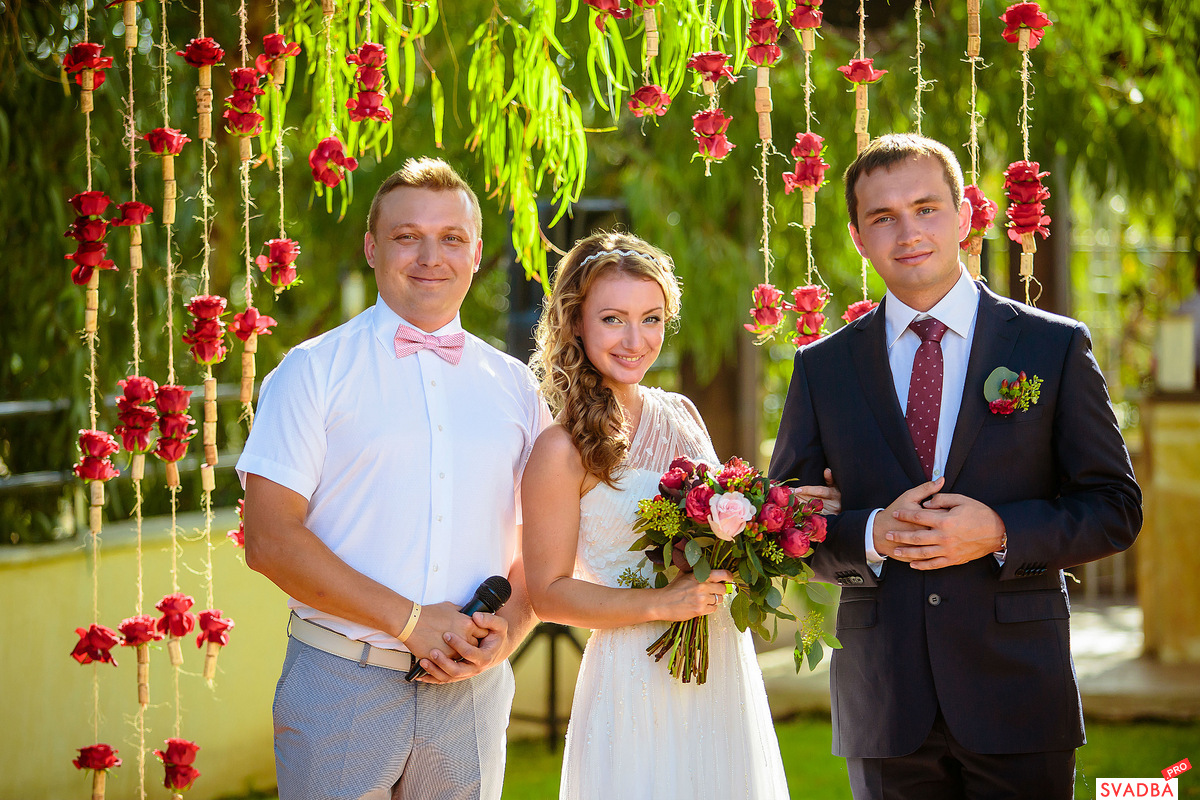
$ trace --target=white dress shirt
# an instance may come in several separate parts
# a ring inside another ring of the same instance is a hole
[[[897,299],[889,290],[886,294],[885,309],[885,331],[890,369],[902,414],[906,413],[911,373],[920,337],[908,327],[913,321],[933,317],[949,328],[941,341],[944,368],[941,401],[932,477],[934,481],[943,475],[961,406],[969,357],[973,339],[979,303],[979,290],[965,269],[960,269],[959,279],[945,296],[927,312],[918,312]],[[883,509],[876,509],[868,519],[865,534],[866,560],[876,574],[880,574],[884,557],[874,549],[873,530],[875,516]]]
[[[247,473],[258,474],[309,499],[306,526],[349,566],[418,603],[467,602],[484,578],[508,574],[518,546],[520,478],[535,439],[551,418],[527,366],[467,333],[461,362],[454,367],[427,349],[398,360],[393,342],[398,325],[407,324],[380,297],[375,305],[339,327],[294,347],[264,381],[252,431],[236,467],[244,486]],[[289,605],[297,614],[352,638],[389,649],[406,649],[393,636],[335,617],[289,598]],[[435,334],[444,335],[463,331],[458,317]]]

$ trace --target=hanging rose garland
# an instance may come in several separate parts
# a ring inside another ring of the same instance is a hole
[[[771,119],[772,104],[769,78],[770,68],[782,57],[782,48],[777,44],[780,34],[776,18],[777,8],[775,0],[753,0],[751,7],[752,15],[747,32],[747,38],[750,43],[746,51],[747,58],[756,65],[755,111],[758,115],[758,125],[760,141],[766,143],[772,140]],[[762,181],[766,180],[766,166],[762,170]],[[762,161],[766,160],[765,144]]]
[[[153,752],[162,760],[165,770],[164,787],[178,793],[190,789],[201,773],[193,766],[199,746],[188,740],[180,738],[170,738],[166,740],[167,750],[157,749]]]
[[[632,113],[636,117],[643,117],[647,116],[660,117],[665,115],[671,103],[671,98],[664,88],[655,84],[649,84],[641,87],[632,93],[627,104]]]
[[[383,45],[371,42],[364,42],[355,53],[346,56],[346,62],[357,65],[355,78],[357,89],[356,97],[346,101],[351,121],[360,121],[369,119],[386,122],[391,120],[392,112],[382,104],[386,97],[383,88],[383,70],[386,60],[386,50]]]
[[[874,309],[878,306],[878,302],[867,300],[860,300],[851,304],[841,318],[848,324]]]
[[[180,154],[183,145],[192,140],[179,130],[165,127],[160,127],[152,130],[142,137],[149,143],[152,152],[161,156],[164,187],[163,223],[168,226],[174,225],[175,220],[177,189],[174,166],[174,157]]]
[[[139,376],[130,376],[119,381],[118,385],[123,391],[123,395],[117,399],[118,415],[121,424],[115,428],[115,433],[122,437],[123,449],[132,455],[131,476],[135,481],[143,480],[145,455],[153,450],[151,438],[158,414],[150,404],[154,401],[159,386],[151,379]]]
[[[725,134],[731,121],[718,106],[717,90],[722,77],[731,83],[737,81],[728,62],[730,57],[719,51],[706,51],[693,54],[687,66],[700,74],[703,90],[709,101],[709,108],[693,115],[693,132],[699,151],[693,158],[702,158],[705,163],[705,174],[709,176],[711,163],[722,161],[736,146],[729,142]]]
[[[993,225],[998,206],[995,202],[988,199],[978,186],[971,184],[964,188],[964,197],[970,204],[972,210],[970,231],[960,243],[960,248],[968,253],[968,270],[972,277],[977,277],[981,274],[980,263],[984,235]]]
[[[118,476],[119,472],[109,458],[119,450],[118,444],[112,435],[98,430],[80,430],[79,435],[79,448],[82,455],[80,460],[74,467],[75,474],[89,485],[90,493],[89,526],[92,533],[98,535],[101,527],[104,498],[104,483]]]
[[[77,662],[83,665],[95,662],[118,665],[111,651],[119,642],[118,634],[108,627],[94,623],[86,628],[75,628],[79,640],[70,654]]]
[[[234,88],[232,94],[225,98],[226,108],[222,115],[226,122],[226,131],[239,138],[239,153],[241,161],[249,161],[253,155],[250,137],[256,136],[261,132],[264,116],[257,111],[257,98],[266,92],[260,85],[261,76],[255,68],[242,67],[230,69],[231,82]]]
[[[198,68],[199,73],[196,94],[198,121],[198,138],[203,141],[211,138],[212,132],[211,116],[213,105],[212,78],[212,67],[223,64],[225,52],[212,37],[193,38],[184,50],[175,52],[177,56],[182,56],[188,64]]]
[[[764,283],[757,286],[752,292],[754,307],[749,310],[753,322],[744,324],[745,329],[756,335],[759,344],[765,343],[776,335],[784,318],[783,292],[770,284]]]
[[[621,8],[621,0],[585,0],[583,1],[595,11],[593,19],[594,24],[602,33],[605,29],[608,15],[610,15],[617,19],[629,19],[633,13],[632,8]]]
[[[149,644],[164,639],[163,634],[156,629],[156,620],[148,614],[139,614],[122,621],[119,627],[122,638],[121,645],[135,648],[137,663],[137,688],[139,705],[145,708],[149,703]]]
[[[797,133],[791,155],[797,161],[794,170],[783,174],[786,194],[790,194],[797,188],[801,189],[803,200],[802,225],[806,228],[812,228],[815,224],[815,196],[818,189],[825,184],[825,172],[830,166],[823,158],[825,146],[823,137],[810,132]]]
[[[177,667],[183,664],[182,652],[180,640],[194,629],[196,622],[195,614],[189,610],[195,602],[193,598],[180,592],[174,592],[163,597],[155,606],[163,614],[156,624],[156,629],[167,637],[168,649],[171,664]]]
[[[216,673],[217,659],[221,648],[229,643],[228,631],[236,625],[232,619],[223,617],[220,609],[209,609],[201,612],[198,617],[198,626],[201,632],[197,638],[197,648],[207,646],[202,676],[207,681],[211,682],[214,678]]]
[[[226,324],[221,318],[227,305],[225,298],[213,295],[198,295],[186,307],[193,316],[193,325],[182,337],[182,341],[188,345],[195,361],[201,366],[210,367],[224,360],[228,352],[224,340]],[[203,491],[211,492],[215,487],[213,469],[218,461],[216,440],[217,430],[216,381],[209,369],[204,381],[204,391],[203,444],[207,469],[201,469]]]
[[[71,274],[72,283],[90,288],[85,306],[85,331],[95,332],[98,312],[98,293],[93,304],[91,280],[95,270],[116,270],[116,264],[107,257],[108,244],[102,241],[106,236],[109,223],[101,217],[112,201],[104,192],[94,190],[78,193],[68,200],[77,215],[75,222],[64,232],[63,236],[75,239],[77,243],[75,252],[63,257],[76,263]]]
[[[301,283],[294,265],[296,259],[300,253],[300,244],[294,240],[286,238],[267,240],[268,255],[258,255],[256,262],[260,269],[267,274],[268,281],[275,289],[277,295],[283,291]]]
[[[85,114],[90,114],[94,107],[92,92],[104,84],[105,78],[104,70],[113,67],[113,58],[102,55],[103,49],[102,45],[84,41],[72,46],[64,58],[63,67],[68,75],[74,75],[75,81],[81,88],[81,111]]]
[[[140,226],[146,222],[153,210],[151,206],[137,201],[129,201],[119,205],[117,211],[119,215],[111,219],[111,225],[119,227],[130,227],[130,265],[132,271],[140,270],[143,265],[141,245],[142,241]]]
[[[261,314],[255,307],[251,306],[244,311],[235,314],[232,330],[236,337],[244,343],[242,355],[242,382],[240,392],[243,402],[248,402],[253,393],[253,385],[255,374],[255,357],[259,335],[270,335],[270,328],[278,323],[274,318]]]
[[[857,139],[857,149],[860,153],[869,142],[868,124],[869,118],[867,87],[881,79],[889,71],[874,69],[872,58],[861,59],[853,59],[846,65],[837,68],[850,83],[854,84],[856,114],[855,123],[855,131]]]
[[[78,749],[79,755],[72,763],[78,770],[94,770],[91,800],[103,800],[105,795],[107,770],[121,766],[122,761],[117,755],[117,750],[107,744],[99,743],[94,745]]]
[[[156,396],[156,403],[159,416],[158,424],[159,436],[154,454],[165,463],[168,488],[179,488],[179,476],[177,464],[186,454],[188,441],[195,436],[194,421],[187,413],[192,392],[184,387],[176,385],[164,385],[159,387]]]
[[[796,321],[796,336],[791,340],[797,348],[815,341],[825,335],[824,324],[826,318],[823,312],[830,298],[829,290],[817,285],[806,285],[793,290],[792,294],[794,302],[788,307],[799,315]]]
[[[806,52],[812,52],[815,48],[815,32],[823,23],[823,12],[819,10],[823,0],[796,0],[795,5],[789,19],[791,26],[799,31],[802,49]]]
[[[1022,52],[1036,48],[1044,35],[1044,28],[1053,24],[1047,15],[1042,12],[1037,2],[1024,2],[1009,6],[999,18],[1007,25],[1001,35],[1007,42],[1017,44]]]

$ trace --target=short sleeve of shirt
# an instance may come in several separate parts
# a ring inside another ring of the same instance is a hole
[[[321,393],[324,383],[314,373],[311,355],[306,348],[292,350],[264,381],[251,431],[236,468],[244,488],[247,474],[256,474],[310,499],[318,485],[326,452],[326,423]]]

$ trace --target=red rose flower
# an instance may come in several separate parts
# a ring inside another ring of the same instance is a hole
[[[349,110],[349,116],[352,121],[361,121],[367,119],[372,119],[385,122],[390,120],[392,116],[391,111],[382,105],[385,95],[377,91],[359,91],[355,97],[347,100],[346,105]]]
[[[778,505],[770,503],[765,503],[760,510],[758,516],[758,520],[769,533],[776,533],[780,531],[788,520],[788,516],[783,508]]]
[[[790,505],[791,493],[790,488],[783,486],[774,486],[768,492],[766,496],[766,502],[785,508]]]
[[[819,188],[823,185],[825,171],[831,166],[819,156],[804,157],[798,160],[794,171],[783,174],[785,186],[785,194],[791,194],[795,189],[804,187]]]
[[[157,388],[156,399],[157,408],[160,414],[176,414],[186,412],[190,403],[191,391],[180,385],[163,385]]]
[[[810,538],[800,529],[793,527],[784,530],[777,539],[778,544],[787,556],[793,558],[799,558],[805,556],[811,548]]]
[[[744,324],[745,328],[752,333],[759,334],[770,333],[783,319],[783,311],[778,308],[754,308],[749,311],[755,324]]]
[[[155,424],[158,419],[157,413],[151,408],[140,406],[131,406],[119,412],[121,424],[115,427],[115,433],[121,437],[123,449],[131,453],[147,453],[152,450],[151,441]]]
[[[137,201],[129,201],[119,205],[117,210],[118,216],[111,220],[111,224],[115,226],[132,226],[144,224],[153,210],[151,206]]]
[[[1024,233],[1036,233],[1046,238],[1049,234],[1050,217],[1044,214],[1044,200],[1049,199],[1050,193],[1040,182],[1050,172],[1041,172],[1039,162],[1019,161],[1010,164],[1005,173],[1005,195],[1011,201],[1006,213],[1009,219],[1008,236],[1015,241],[1019,241]]]
[[[811,132],[805,132],[801,133],[797,133],[795,143],[791,150],[792,157],[799,160],[804,158],[821,156],[824,148],[824,140],[821,136]]]
[[[270,316],[263,315],[255,308],[251,306],[243,312],[235,314],[232,329],[235,335],[244,342],[248,340],[251,334],[267,335],[271,334],[270,328],[278,323]]]
[[[187,441],[160,436],[157,442],[154,452],[155,456],[165,462],[177,462],[186,456],[187,448]],[[160,418],[160,425],[165,418]]]
[[[227,303],[225,298],[212,295],[198,295],[193,298],[186,307],[191,314],[198,319],[216,319],[224,313]]]
[[[80,217],[97,216],[102,215],[112,201],[103,191],[93,190],[75,194],[68,201]]]
[[[133,403],[146,403],[154,401],[159,387],[151,378],[139,376],[130,376],[118,381],[118,385],[123,391],[123,399]]]
[[[222,62],[225,55],[224,51],[212,37],[193,38],[182,51],[177,51],[176,55],[181,56],[191,65],[197,67],[218,65]]]
[[[346,56],[347,63],[368,66],[381,67],[385,64],[386,58],[386,49],[382,44],[370,42],[364,42],[359,48],[357,52]]]
[[[165,128],[155,128],[142,137],[149,142],[150,147],[153,152],[160,155],[179,155],[184,144],[192,140],[178,129]]]
[[[257,260],[259,266],[265,268],[266,264],[263,262],[268,262],[272,265],[285,266],[293,263],[300,253],[300,247],[297,241],[284,238],[270,240],[266,242],[269,252],[268,256],[259,256]]]
[[[807,285],[793,289],[792,294],[794,302],[792,308],[801,313],[818,311],[823,310],[829,299],[830,295],[825,287],[817,285]]]
[[[969,238],[973,236],[982,236],[993,224],[998,207],[996,203],[988,199],[979,187],[972,184],[964,188],[964,198],[970,203],[972,210],[971,229],[967,237],[959,244],[963,249],[967,248]]]
[[[1053,24],[1045,14],[1041,12],[1039,5],[1035,2],[1023,2],[1009,6],[999,18],[1007,25],[1001,36],[1010,43],[1018,43],[1021,28],[1030,28],[1030,49],[1037,47],[1044,34],[1044,28]]]
[[[156,622],[156,629],[160,632],[173,636],[181,637],[191,632],[195,626],[196,619],[194,614],[189,610],[194,602],[193,597],[177,592],[164,596],[155,607],[164,615]]]
[[[821,26],[823,19],[823,12],[819,10],[823,0],[797,0],[789,21],[793,28],[800,29],[814,29]]]
[[[224,111],[222,116],[226,121],[226,131],[232,135],[239,136],[257,136],[261,131],[261,125],[265,117],[257,112],[243,112],[230,108]]]
[[[707,523],[709,516],[709,502],[716,492],[708,485],[702,484],[691,489],[686,496],[685,505],[685,512],[687,517],[700,524]]]
[[[207,642],[212,642],[225,647],[228,643],[228,631],[236,625],[232,619],[222,617],[220,608],[202,611],[198,617],[198,624],[201,632],[197,639],[197,647],[202,647]]]
[[[195,420],[189,415],[180,413],[162,414],[158,421],[159,432],[162,437],[183,441],[189,440],[197,433],[193,427]]]
[[[636,5],[643,8],[648,8],[656,6],[660,0],[632,0]]]
[[[121,766],[122,761],[117,755],[118,751],[107,744],[102,743],[78,749],[79,757],[73,760],[74,765],[77,769],[102,771]]]
[[[758,44],[749,46],[746,52],[748,57],[751,62],[759,66],[768,66],[772,65],[780,59],[782,55],[782,49],[776,44]]]
[[[730,142],[724,134],[719,134],[711,137],[695,137],[698,145],[698,153],[706,159],[717,161],[723,160],[737,146]]]
[[[190,765],[177,765],[166,763],[164,765],[165,770],[164,787],[179,792],[190,788],[201,773]]]
[[[669,469],[679,469],[683,471],[688,478],[692,477],[696,473],[697,465],[685,456],[679,456],[670,463]]]
[[[63,257],[66,259],[75,261],[78,266],[94,269],[112,270],[117,268],[112,260],[106,258],[108,244],[100,242],[83,241],[79,243],[75,252]]]
[[[716,479],[719,485],[724,489],[729,489],[731,485],[735,484],[750,475],[752,470],[749,464],[735,456],[730,458],[723,466]]]
[[[628,106],[635,117],[641,117],[649,115],[664,116],[671,102],[669,94],[660,86],[654,84],[650,84],[641,87],[631,94]]]
[[[117,663],[110,650],[120,642],[116,633],[103,625],[93,624],[86,628],[77,628],[76,633],[80,638],[70,655],[81,664],[88,664],[93,662],[110,663],[117,667]]]
[[[825,315],[817,311],[810,311],[802,314],[797,318],[796,329],[798,334],[807,335],[819,334],[826,318]]]
[[[602,33],[605,29],[608,14],[618,19],[626,19],[632,17],[632,9],[623,9],[620,4],[620,0],[584,0],[585,3],[599,12],[595,20],[595,25]]]
[[[870,84],[876,82],[886,74],[888,70],[876,70],[873,66],[873,59],[852,59],[848,65],[837,68],[847,80],[855,84]]]
[[[261,86],[261,76],[255,69],[239,67],[230,70],[231,83],[236,92],[242,92],[254,96],[265,95],[265,91]]]
[[[86,482],[97,481],[105,482],[119,476],[119,472],[108,459],[85,456],[72,468],[77,477]]]
[[[83,86],[82,70],[94,70],[93,89],[99,89],[106,79],[103,70],[114,66],[112,57],[101,56],[103,45],[87,42],[80,42],[70,48],[63,60],[63,68],[69,74],[75,74],[75,80],[78,85]]]
[[[688,62],[687,66],[700,72],[705,79],[713,83],[718,82],[721,77],[727,77],[731,83],[737,80],[733,74],[731,67],[726,64],[731,56],[719,51],[696,52]]]
[[[878,303],[868,300],[861,300],[851,304],[841,318],[847,323],[852,322],[877,307]]]
[[[774,16],[777,8],[776,0],[752,0],[751,7],[753,18],[766,18]]]
[[[113,436],[103,431],[91,429],[79,430],[79,447],[83,455],[101,458],[107,457],[118,452],[118,446]]]
[[[660,478],[659,487],[659,491],[662,495],[667,496],[673,499],[677,499],[683,495],[683,488],[688,476],[682,469],[677,467],[669,470]]]
[[[771,284],[759,284],[752,292],[752,296],[756,308],[779,308],[783,293]]]
[[[824,516],[818,513],[808,518],[801,530],[809,537],[812,542],[820,543],[825,541],[827,534],[827,522]]]
[[[259,73],[270,74],[275,63],[283,58],[296,56],[302,51],[299,44],[295,42],[288,43],[285,37],[281,32],[264,35],[263,44],[263,53],[256,58],[255,67]]]
[[[324,139],[310,152],[309,163],[314,179],[330,187],[338,185],[345,177],[345,171],[354,171],[358,165],[357,159],[346,156],[343,144],[335,137],[330,136]]]
[[[76,218],[75,222],[65,231],[63,235],[74,239],[79,242],[98,242],[104,239],[109,223],[104,219],[81,216]]]
[[[121,642],[121,646],[135,647],[163,639],[163,635],[156,630],[156,621],[151,615],[141,614],[126,619],[118,626],[123,638]]]
[[[732,119],[725,116],[724,111],[718,108],[716,109],[700,111],[693,115],[693,127],[695,134],[699,137],[710,137],[725,133]]]
[[[771,44],[777,42],[780,34],[777,24],[773,18],[758,18],[752,20],[749,26],[747,34],[749,40],[755,44]]]

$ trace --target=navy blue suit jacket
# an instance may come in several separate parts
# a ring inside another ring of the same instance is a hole
[[[1084,742],[1081,708],[1069,643],[1069,605],[1062,570],[1127,549],[1142,527],[1141,495],[1084,325],[998,296],[983,286],[960,410],[945,470],[945,491],[965,495],[988,505],[1002,517],[1008,536],[1007,558],[1002,568],[991,555],[962,565],[929,571],[916,571],[903,562],[888,559],[878,580],[864,560],[865,527],[869,514],[925,480],[896,395],[888,362],[883,306],[798,352],[770,469],[771,478],[818,485],[827,466],[842,492],[843,513],[830,519],[828,537],[810,560],[818,579],[842,585],[836,629],[843,647],[832,656],[831,679],[834,754],[853,757],[892,757],[910,754],[927,738],[939,706],[952,733],[967,749],[984,754],[1075,749]],[[1005,417],[990,413],[983,394],[984,380],[998,365],[1044,379],[1038,404]]]

